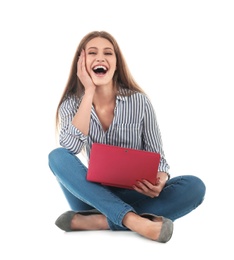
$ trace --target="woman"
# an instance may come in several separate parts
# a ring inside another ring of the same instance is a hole
[[[109,33],[102,31],[95,31],[86,35],[81,41],[76,51],[67,84],[58,106],[56,116],[57,124],[60,128],[59,138],[61,147],[54,150],[49,154],[49,166],[57,179],[72,210],[63,213],[54,223],[64,231],[91,230],[131,230],[146,238],[164,243],[170,240],[173,232],[173,224],[174,220],[181,217],[190,212],[203,202],[205,191],[205,186],[199,178],[189,175],[170,178],[169,171],[169,166],[165,158],[159,129],[153,108],[147,96],[134,80],[129,71],[117,42]],[[145,180],[136,183],[131,190],[127,189],[106,186],[86,181],[87,168],[77,156],[80,152],[85,151],[89,159],[91,147],[94,142],[150,151],[160,153],[161,159],[158,172],[159,182],[155,186]]]

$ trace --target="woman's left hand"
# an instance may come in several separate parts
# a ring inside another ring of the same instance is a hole
[[[168,178],[168,174],[164,172],[158,172],[158,182],[154,185],[150,183],[150,182],[146,180],[138,181],[133,187],[133,189],[140,193],[141,193],[152,198],[157,197],[158,197],[160,193],[164,187]]]

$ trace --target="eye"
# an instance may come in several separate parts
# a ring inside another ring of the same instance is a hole
[[[87,53],[90,55],[95,55],[97,53],[93,51],[91,51]]]
[[[113,53],[111,52],[106,52],[105,55],[113,55]]]

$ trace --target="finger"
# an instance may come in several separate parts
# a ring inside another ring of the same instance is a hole
[[[160,181],[154,185],[148,181],[146,180],[144,180],[142,181],[151,193],[155,197],[159,196],[160,190],[161,190],[159,185],[160,185],[161,182]]]
[[[143,182],[139,181],[137,181],[137,186],[145,192],[148,192],[150,190]]]
[[[132,186],[134,190],[140,193],[144,193],[143,192],[140,188],[135,185]]]
[[[84,57],[84,50],[81,50],[81,52],[78,58],[78,63],[80,61],[81,63]]]
[[[84,58],[84,50],[82,50],[80,56],[80,61],[82,65]]]
[[[145,187],[146,186],[150,189],[152,190],[154,186],[153,184],[148,181],[144,179],[144,180],[141,181],[144,183]]]
[[[137,181],[135,185],[133,185],[137,190],[138,191],[142,193],[145,193],[147,191],[147,187],[142,183],[139,181]]]
[[[85,54],[84,50],[82,50],[81,53],[80,58],[79,56],[77,71],[78,69],[77,74],[80,76],[78,77],[82,77],[82,75],[85,75],[85,77],[87,72],[86,69]]]
[[[78,74],[81,70],[82,66],[81,63],[82,65],[82,51],[79,57],[78,56],[77,67],[77,76]]]
[[[151,191],[147,191],[147,192],[138,187],[139,186],[133,185],[133,189],[138,192],[145,195],[150,197],[153,198],[158,196],[158,195]]]
[[[160,177],[158,177],[156,181],[156,186],[160,184],[161,182]]]

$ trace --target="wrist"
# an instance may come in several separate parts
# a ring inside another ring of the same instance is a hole
[[[86,88],[84,94],[87,95],[94,95],[95,91],[95,87],[88,87],[90,88]]]
[[[161,180],[162,179],[166,181],[170,179],[170,174],[166,172],[158,172],[158,178],[159,176]]]

